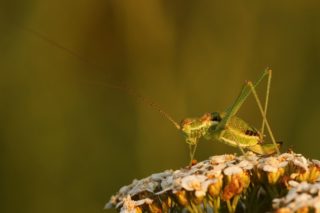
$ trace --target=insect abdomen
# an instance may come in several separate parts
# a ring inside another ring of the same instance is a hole
[[[242,132],[240,132],[236,130],[230,129],[228,129],[223,131],[220,137],[220,140],[225,143],[232,146],[236,147],[240,146],[241,147],[247,147],[255,145],[259,143],[260,139],[258,136],[254,136],[247,135]]]
[[[250,126],[244,121],[238,117],[234,116],[233,116],[227,124],[226,128],[222,133],[220,137],[220,140],[232,146],[234,146],[247,147],[255,145],[259,143],[261,139],[260,134],[257,130]]]

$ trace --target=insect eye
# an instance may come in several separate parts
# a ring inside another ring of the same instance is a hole
[[[212,119],[210,120],[220,122],[222,120],[220,115],[218,114],[220,113],[212,113]]]

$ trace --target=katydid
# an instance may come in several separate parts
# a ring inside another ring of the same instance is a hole
[[[249,81],[245,83],[239,95],[233,104],[226,111],[221,113],[217,112],[209,113],[205,113],[201,118],[191,118],[183,119],[179,126],[175,122],[175,126],[183,132],[186,138],[187,145],[189,144],[190,156],[191,162],[193,159],[199,139],[203,138],[207,140],[216,140],[231,146],[238,147],[244,155],[244,148],[261,155],[267,155],[275,153],[280,154],[279,147],[278,149],[279,144],[275,140],[266,116],[272,72],[270,69],[266,69],[255,83]],[[263,119],[262,124],[261,131],[259,131],[235,115],[238,111],[251,92],[252,92],[256,101]],[[265,76],[268,76],[268,80],[265,104],[263,108],[260,100],[255,89],[258,86]],[[264,131],[265,126],[266,126],[271,139],[272,143],[263,143]]]
[[[266,117],[272,73],[270,69],[265,69],[257,81],[253,83],[249,81],[245,83],[240,93],[232,105],[224,112],[220,112],[206,113],[202,116],[197,118],[187,118],[178,123],[167,113],[156,104],[125,86],[118,86],[110,84],[101,84],[106,86],[116,88],[124,91],[150,106],[158,111],[173,124],[180,131],[184,134],[186,143],[189,145],[190,157],[191,162],[193,161],[196,149],[200,139],[212,140],[219,141],[231,146],[239,148],[242,153],[244,153],[244,149],[263,155],[267,155],[275,153],[280,154],[279,145],[276,141],[271,130],[270,126]],[[251,92],[252,93],[256,101],[262,117],[262,123],[261,130],[259,131],[243,120],[235,115]],[[82,61],[97,69],[101,69],[100,67],[93,64],[88,61],[80,55],[75,52],[52,40],[46,36],[32,29],[23,26],[23,30],[33,34],[58,48],[67,52]],[[268,80],[264,106],[263,107],[255,89],[266,76],[268,76]],[[273,143],[265,143],[263,142],[265,126]]]

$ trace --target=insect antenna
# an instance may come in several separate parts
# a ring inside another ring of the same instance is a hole
[[[117,85],[109,83],[107,83],[93,82],[93,83],[98,85],[116,89],[120,90],[135,98],[139,101],[157,111],[173,124],[177,129],[179,129],[181,128],[179,124],[173,119],[171,115],[170,115],[165,111],[155,102],[151,100],[140,94],[131,88],[125,85]]]
[[[37,37],[52,45],[53,46],[57,47],[57,48],[66,52],[70,55],[76,58],[82,62],[96,69],[101,70],[104,68],[102,67],[101,67],[96,64],[94,64],[86,58],[74,51],[62,45],[54,40],[50,38],[46,35],[45,34],[28,27],[15,23],[15,24],[19,29],[24,31]]]
[[[180,129],[180,125],[166,112],[162,109],[161,108],[158,104],[143,96],[131,88],[125,85],[118,85],[109,83],[95,82],[89,82],[92,83],[105,87],[117,89],[123,91],[129,95],[135,98],[139,101],[156,110],[157,111],[167,119],[178,129]],[[49,38],[49,37],[40,32],[25,26],[19,25],[17,24],[20,29],[26,32],[34,35],[38,37],[52,45],[64,51],[65,51],[72,56],[91,67],[99,71],[105,71],[104,67],[98,65],[91,62],[81,55],[74,51]]]

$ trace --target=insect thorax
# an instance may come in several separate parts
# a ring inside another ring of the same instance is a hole
[[[215,129],[216,125],[221,121],[221,117],[219,113],[215,112],[216,113],[207,113],[202,116],[203,117],[195,118],[189,118],[182,120],[181,124],[180,124],[182,132],[184,133],[187,139],[187,142],[193,144],[197,143],[198,139],[199,139],[206,136],[210,130],[211,130]]]

